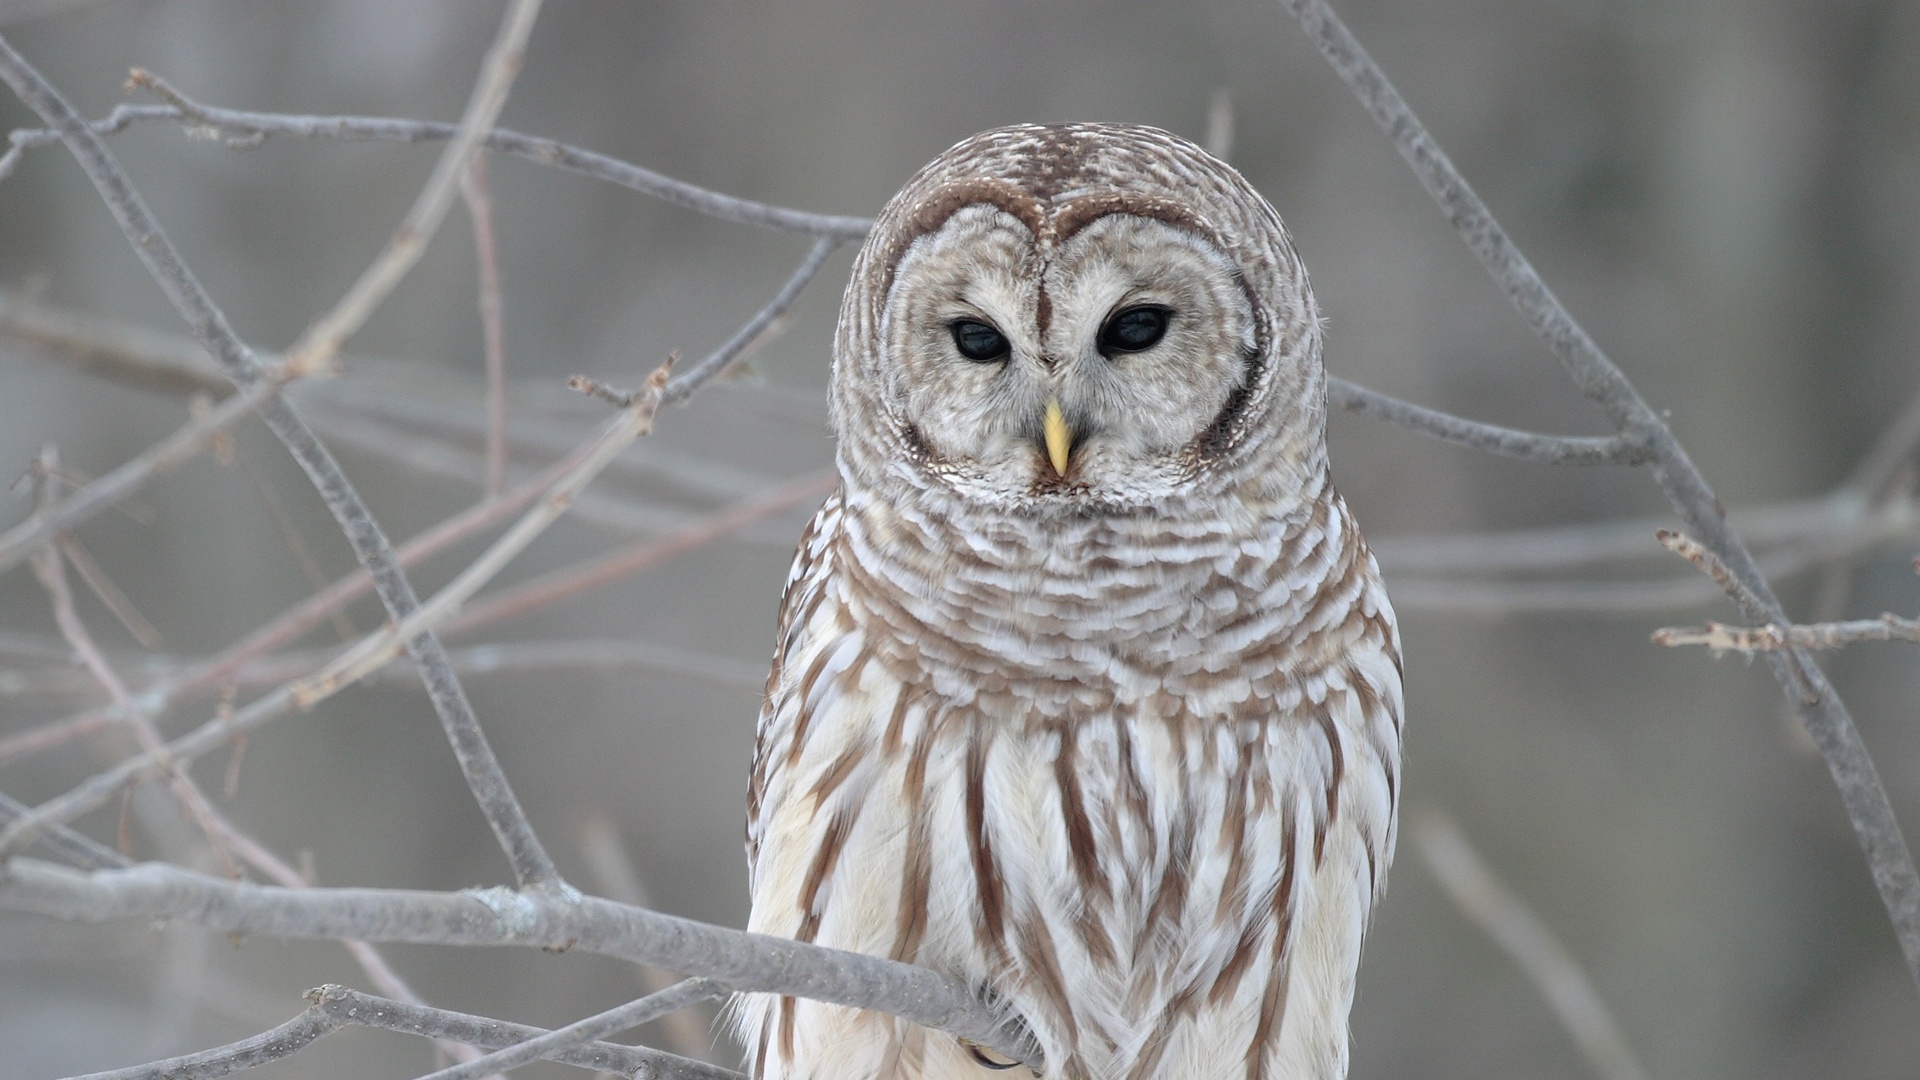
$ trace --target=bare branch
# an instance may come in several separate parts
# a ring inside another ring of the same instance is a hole
[[[772,300],[755,315],[718,349],[697,363],[666,389],[667,404],[682,404],[706,382],[717,375],[758,340],[788,309],[804,288],[818,272],[841,241],[828,235],[817,240],[805,258]]]
[[[1896,417],[1849,476],[1845,487],[1870,500],[1884,499],[1898,480],[1903,470],[1911,466],[1916,450],[1920,450],[1920,395],[1915,395]]]
[[[1761,598],[1750,590],[1745,582],[1738,579],[1717,554],[1684,533],[1666,529],[1656,530],[1656,539],[1669,550],[1685,558],[1706,574],[1740,605],[1745,608],[1764,606]]]
[[[1646,449],[1623,437],[1567,437],[1538,434],[1471,421],[1385,395],[1338,378],[1328,379],[1328,405],[1398,425],[1443,440],[1495,454],[1550,465],[1638,465],[1646,460]]]
[[[473,1061],[428,1074],[419,1080],[480,1080],[493,1071],[503,1072],[572,1049],[614,1033],[635,1027],[686,1007],[727,995],[728,989],[709,979],[695,978],[484,1056]]]
[[[1920,621],[1884,613],[1875,619],[1807,624],[1771,624],[1755,627],[1730,626],[1712,621],[1699,628],[1670,627],[1654,631],[1650,638],[1654,644],[1668,647],[1702,645],[1717,652],[1730,650],[1745,653],[1793,648],[1830,650],[1865,641],[1901,641],[1920,642]]]
[[[1209,154],[1223,161],[1230,159],[1235,133],[1235,112],[1230,91],[1225,86],[1216,88],[1209,99],[1206,133],[1202,144]]]
[[[487,390],[486,494],[490,499],[504,491],[506,481],[507,439],[506,364],[501,271],[494,225],[493,203],[484,154],[475,154],[461,188],[473,224],[479,285],[479,304],[483,333]]]
[[[351,337],[413,266],[445,217],[486,136],[505,104],[510,88],[522,65],[526,46],[542,0],[512,0],[490,49],[457,130],[413,204],[392,235],[387,247],[328,313],[315,322],[288,351],[287,361],[297,372],[319,371],[329,365],[344,341]],[[140,85],[146,74],[136,69],[129,83]]]
[[[62,825],[47,828],[38,839],[44,847],[65,857],[84,869],[124,868],[133,865],[130,859],[118,852]],[[4,793],[0,793],[0,822],[5,822],[29,812],[32,808]]]
[[[484,553],[426,603],[395,624],[363,639],[326,667],[292,686],[295,701],[305,709],[384,665],[402,650],[404,643],[431,631],[455,612],[565,511],[575,497],[629,442],[650,431],[672,361],[654,371],[643,393],[609,423],[578,463],[557,481],[545,496]],[[531,831],[510,791],[496,788],[470,773],[469,779],[508,851],[514,850],[508,835]]]
[[[321,1037],[338,1030],[345,1025],[316,1006],[312,1006],[287,1022],[261,1034],[221,1047],[138,1066],[70,1078],[74,1080],[209,1080],[290,1057]]]
[[[490,595],[447,623],[445,631],[451,635],[510,618],[626,577],[771,516],[824,497],[838,482],[837,471],[827,469],[805,475],[744,499],[723,510],[655,539],[645,540]]]
[[[356,1025],[445,1039],[491,1049],[515,1045],[548,1032],[544,1029],[461,1013],[392,1001],[330,984],[308,992],[316,1007],[343,1025]],[[571,1049],[557,1050],[543,1057],[563,1063],[648,1080],[744,1080],[737,1072],[644,1047],[604,1042],[589,1042]]]
[[[715,192],[593,151],[504,129],[495,129],[486,136],[485,148],[606,181],[721,220],[849,241],[864,236],[873,223],[869,218],[808,213]],[[224,109],[192,102],[151,72],[142,85],[157,92],[165,90],[171,105],[155,106],[119,105],[93,127],[99,134],[113,134],[139,122],[177,122],[187,128],[208,128],[243,137],[281,137],[417,143],[450,140],[458,130],[456,124],[377,117],[287,115]],[[0,178],[5,178],[22,150],[60,141],[56,133],[44,130],[16,130],[10,136],[9,161],[0,161]]]
[[[578,830],[580,849],[600,893],[621,903],[648,909],[652,903],[615,822],[602,808],[594,807],[583,817]],[[669,1045],[679,1053],[690,1057],[704,1056],[709,1046],[707,1023],[693,1010],[679,1010],[664,1017],[662,1026]],[[666,989],[673,981],[673,974],[651,965],[636,965],[636,975],[644,990],[651,994]]]
[[[0,571],[12,568],[39,546],[60,533],[70,531],[94,515],[120,502],[151,480],[166,473],[198,454],[240,419],[277,397],[284,384],[283,368],[249,386],[240,393],[226,399],[203,416],[191,420],[173,434],[116,469],[75,492],[42,515],[36,515],[0,535]]]
[[[1521,967],[1560,1021],[1591,1068],[1603,1080],[1647,1080],[1647,1075],[1581,965],[1523,900],[1502,883],[1478,855],[1454,822],[1440,813],[1426,813],[1415,819],[1413,832],[1419,852],[1458,909],[1481,928]]]
[[[866,955],[704,924],[591,897],[564,897],[551,892],[499,888],[452,893],[352,888],[284,888],[236,883],[161,863],[84,873],[17,856],[0,869],[0,907],[89,922],[119,919],[185,919],[217,930],[295,938],[348,938],[433,944],[570,948],[647,963],[714,980],[739,991],[776,993],[878,1011],[966,1038],[1045,1073],[1038,1049],[1011,1016],[976,999],[961,979]]]
[[[1754,624],[1788,621],[1749,551],[1728,524],[1717,497],[1667,425],[1557,299],[1366,52],[1323,0],[1283,0],[1284,5],[1396,146],[1417,177],[1535,332],[1544,340],[1582,393],[1603,410],[1624,440],[1644,449],[1654,478],[1688,530],[1715,554],[1742,588],[1735,597]],[[1872,760],[1844,704],[1805,651],[1785,650],[1762,654],[1823,755],[1842,798],[1914,980],[1920,984],[1920,876]]]
[[[57,131],[101,194],[139,256],[201,342],[239,386],[246,389],[261,379],[260,363],[181,258],[103,142],[72,106],[1,37],[0,77]],[[371,578],[391,619],[400,624],[418,608],[417,599],[382,530],[326,448],[285,400],[273,399],[262,405],[260,414],[316,486]],[[485,789],[484,805],[519,808],[436,636],[428,632],[407,643],[408,651],[419,665],[432,702],[464,771],[476,789]],[[553,863],[520,813],[492,823],[523,883],[549,887],[561,881]],[[24,835],[33,814],[15,821],[0,837],[0,852]]]

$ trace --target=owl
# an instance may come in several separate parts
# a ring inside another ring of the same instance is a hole
[[[961,142],[916,174],[886,208],[857,258],[836,329],[831,397],[840,485],[806,528],[785,592],[751,773],[747,833],[753,930],[949,972],[1023,1018],[1044,1052],[1047,1076],[1077,1080],[1307,1080],[1345,1075],[1349,1014],[1362,939],[1394,850],[1403,677],[1396,624],[1371,554],[1328,476],[1321,324],[1307,278],[1279,216],[1237,172],[1186,141],[1150,127],[1076,124],[999,128]],[[951,1036],[881,1014],[763,994],[742,1000],[735,1018],[758,1080],[978,1080],[1013,1064]]]

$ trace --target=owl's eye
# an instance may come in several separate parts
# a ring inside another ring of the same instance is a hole
[[[1111,317],[1101,329],[1098,338],[1098,348],[1102,354],[1111,358],[1114,354],[1143,351],[1158,343],[1168,328],[1171,312],[1166,308],[1154,306],[1137,306],[1120,311]]]
[[[1010,351],[1010,344],[1003,334],[990,324],[976,320],[962,319],[953,322],[950,327],[957,349],[966,359],[980,363],[996,362],[1005,359]]]

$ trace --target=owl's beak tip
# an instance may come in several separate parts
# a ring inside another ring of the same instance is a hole
[[[1072,440],[1072,431],[1057,400],[1048,400],[1043,423],[1043,432],[1049,459],[1056,473],[1063,476],[1067,471]]]

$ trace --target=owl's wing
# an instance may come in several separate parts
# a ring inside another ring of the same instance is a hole
[[[762,812],[773,757],[790,735],[802,703],[791,694],[786,676],[805,644],[812,619],[828,587],[831,574],[833,541],[840,529],[842,493],[836,490],[813,516],[803,532],[783,592],[777,623],[777,643],[757,723],[755,748],[748,793],[746,827],[746,847],[751,881],[757,867],[765,822]]]

